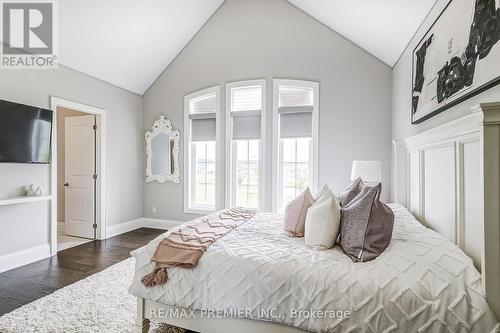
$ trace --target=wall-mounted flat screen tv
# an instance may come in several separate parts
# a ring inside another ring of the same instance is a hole
[[[7,163],[37,163],[46,164],[51,162],[52,111],[31,106],[0,100],[0,162]]]

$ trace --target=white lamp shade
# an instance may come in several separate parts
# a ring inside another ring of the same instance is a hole
[[[352,165],[351,176],[351,180],[354,180],[360,177],[366,182],[372,183],[376,183],[381,182],[381,166],[380,161],[353,161]]]

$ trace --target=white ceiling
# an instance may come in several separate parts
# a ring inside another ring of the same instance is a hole
[[[143,95],[147,89],[178,54],[221,4],[224,0],[150,0],[146,1],[128,0],[65,0],[58,2],[59,10],[59,63],[63,65],[141,95]],[[436,0],[293,0],[287,0],[372,54],[390,66],[393,66]]]
[[[136,93],[142,95],[147,89],[217,9],[224,0],[146,0],[66,0],[58,1],[59,21],[59,63],[68,67]]]
[[[296,6],[378,58],[388,65],[393,67],[419,27],[437,0],[359,0],[355,1],[349,0],[287,0]]]

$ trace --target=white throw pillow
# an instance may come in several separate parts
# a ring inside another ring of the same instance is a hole
[[[314,204],[318,204],[323,202],[331,198],[332,198],[338,203],[339,203],[339,199],[337,197],[330,188],[326,185],[324,185],[324,186],[320,192],[314,198]]]
[[[327,184],[324,184],[320,191],[313,196],[314,201],[316,201],[320,198],[325,194],[331,192],[333,195],[333,193],[330,189]]]
[[[320,249],[329,249],[333,247],[338,236],[340,226],[341,210],[340,206],[334,194],[330,192],[323,194],[308,210],[305,222],[305,244],[308,246]]]

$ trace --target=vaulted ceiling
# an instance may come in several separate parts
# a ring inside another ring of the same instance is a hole
[[[388,65],[393,67],[406,47],[437,0],[312,0],[287,0],[293,4],[381,60]]]
[[[136,93],[142,96],[147,89],[219,7],[224,0],[150,0],[146,1],[128,0],[66,0],[58,2],[59,10],[59,63],[68,67]],[[334,30],[390,66],[394,65],[436,0],[287,0],[292,4]]]
[[[224,0],[149,0],[145,1],[131,0],[58,0],[59,22],[59,63],[68,67],[136,93],[142,95],[160,74],[179,53],[196,33],[202,27]]]

